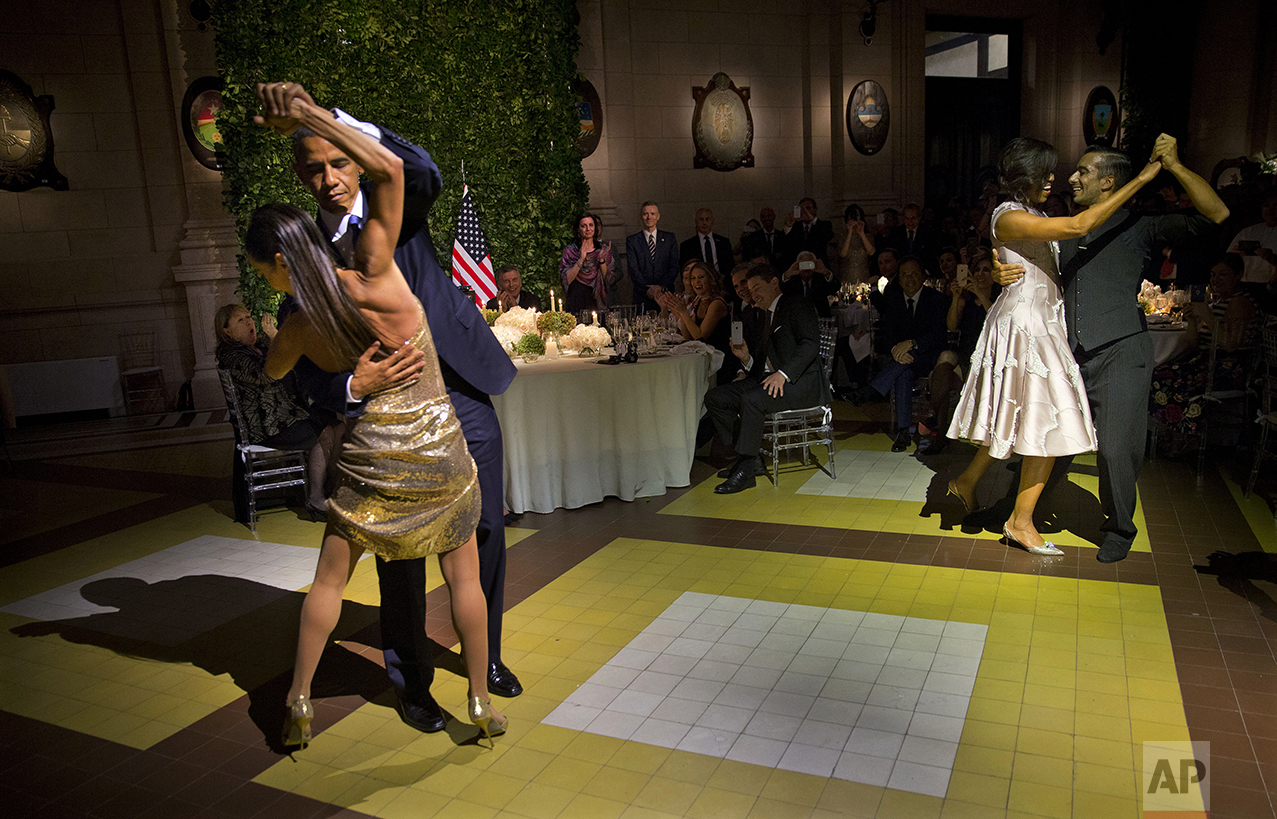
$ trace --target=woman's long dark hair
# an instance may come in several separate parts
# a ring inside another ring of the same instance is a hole
[[[320,232],[313,218],[301,209],[287,203],[272,203],[257,209],[253,214],[245,240],[245,251],[253,261],[270,263],[278,252],[288,265],[293,294],[299,306],[336,359],[350,370],[363,353],[378,338],[342,284],[337,273],[337,261],[330,245]]]
[[[594,235],[592,238],[596,247],[601,244],[601,223],[597,216],[590,212],[584,212],[578,216],[574,222],[574,235],[575,243],[578,247],[582,244],[583,238],[580,231],[580,223],[587,218],[591,219],[595,229]]]
[[[1052,145],[1036,139],[1025,137],[1017,137],[1009,142],[1004,149],[999,164],[999,180],[1003,191],[1016,200],[1034,209],[1039,209],[1037,195],[1045,187],[1058,162],[1057,152]]]

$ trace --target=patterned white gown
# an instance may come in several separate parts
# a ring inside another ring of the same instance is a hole
[[[1055,242],[1033,241],[1002,242],[996,235],[999,216],[1012,209],[1030,210],[1020,203],[1008,202],[997,207],[990,222],[993,241],[1002,262],[1023,264],[1027,274],[1017,283],[1004,288],[988,314],[971,360],[967,377],[947,436],[989,446],[992,457],[1006,459],[1013,453],[1029,456],[1056,457],[1096,450],[1097,443],[1088,401],[1077,363],[1069,348],[1058,271],[1058,247]]]

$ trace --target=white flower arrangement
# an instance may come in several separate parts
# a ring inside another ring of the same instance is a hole
[[[491,328],[494,335],[503,348],[508,352],[511,352],[514,344],[520,340],[524,334],[523,330],[509,324],[503,326],[498,319],[498,323]]]
[[[568,335],[560,338],[560,350],[579,352],[582,349],[587,347],[596,351],[604,347],[611,345],[612,341],[610,334],[604,327],[580,324],[575,327]]]
[[[536,311],[531,308],[521,308],[516,306],[511,308],[500,316],[493,325],[494,333],[498,327],[507,327],[519,330],[519,337],[527,333],[537,333],[536,320]]]

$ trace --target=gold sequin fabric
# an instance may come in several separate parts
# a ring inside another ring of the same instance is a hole
[[[474,534],[480,515],[480,494],[476,470],[452,405],[447,396],[430,332],[423,313],[420,326],[410,343],[425,353],[425,368],[420,378],[408,386],[375,394],[369,400],[364,413],[349,426],[338,463],[340,480],[328,504],[330,521],[341,535],[386,560],[408,559],[447,552],[462,545]]]

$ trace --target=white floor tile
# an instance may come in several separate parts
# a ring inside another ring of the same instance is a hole
[[[775,740],[751,735],[741,735],[727,755],[728,759],[772,768],[776,767],[789,746],[788,742]]]
[[[904,737],[900,734],[857,727],[852,732],[844,749],[849,752],[894,759],[898,756]]]
[[[741,666],[737,664],[720,662],[708,659],[701,659],[697,665],[685,675],[694,679],[703,679],[727,683],[731,680],[732,676],[740,670]]]
[[[632,741],[672,749],[676,748],[690,729],[689,725],[665,721],[653,718],[647,718],[629,738]]]
[[[935,767],[952,768],[959,743],[949,742],[917,736],[907,735],[902,745],[898,759]]]
[[[556,708],[542,720],[543,723],[573,730],[584,731],[598,715],[602,713],[602,709],[574,705],[565,702]]]
[[[708,703],[713,701],[724,688],[724,684],[720,682],[685,678],[670,692],[670,696],[683,699],[688,699]]]
[[[697,701],[666,697],[652,712],[651,718],[691,726],[695,725],[707,708],[708,703]]]
[[[808,717],[800,726],[793,741],[810,746],[835,749],[841,751],[850,735],[851,729],[850,725],[819,721]]]
[[[664,695],[648,693],[638,691],[628,690],[622,692],[607,706],[607,710],[645,717],[650,716],[653,710],[665,699]]]
[[[890,788],[944,798],[950,777],[950,770],[923,765],[901,760],[896,763],[887,786]]]
[[[681,675],[668,674],[649,669],[638,674],[632,683],[628,686],[630,690],[659,695],[663,697],[668,695],[683,679]]]
[[[700,726],[690,728],[685,736],[676,747],[680,750],[721,758],[725,757],[738,738],[738,734],[719,731]]]
[[[776,767],[783,769],[827,778],[831,776],[842,754],[837,749],[809,746],[796,743],[791,743]]]
[[[757,712],[752,709],[740,708],[717,704],[710,704],[697,720],[697,724],[729,732],[739,733],[744,731]]]
[[[603,710],[590,724],[586,730],[591,733],[622,739],[629,739],[644,721],[646,717],[607,710]]]
[[[865,705],[862,710],[854,726],[903,735],[907,732],[913,713],[909,711],[870,705]]]
[[[894,759],[870,756],[852,752],[843,752],[834,770],[832,777],[882,787],[887,785],[892,769],[896,763]]]
[[[961,737],[964,720],[960,718],[950,717],[931,714],[915,714],[909,728],[909,734],[917,736],[953,742],[958,742]]]
[[[744,730],[744,734],[788,742],[793,739],[803,721],[801,718],[760,711],[755,713]]]

